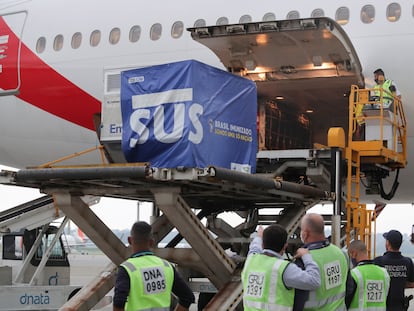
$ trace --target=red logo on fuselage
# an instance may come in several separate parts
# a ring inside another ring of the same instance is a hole
[[[18,66],[18,55],[20,39],[10,28],[2,17],[0,19],[0,88],[7,90],[12,90],[18,88],[18,73],[20,70],[20,84],[18,97],[26,102],[46,111],[54,115],[88,129],[94,130],[93,115],[101,111],[101,104],[99,100],[87,93],[57,72],[42,60],[22,42],[20,50],[20,69]]]

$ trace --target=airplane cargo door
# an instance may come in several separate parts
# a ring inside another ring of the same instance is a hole
[[[211,49],[218,57],[226,68],[231,72],[256,82],[259,99],[259,112],[266,116],[258,115],[258,120],[265,124],[266,132],[262,139],[261,149],[290,149],[311,147],[314,142],[326,144],[327,131],[331,127],[339,126],[348,129],[348,95],[351,85],[365,86],[360,62],[352,43],[341,26],[332,19],[323,17],[304,19],[256,22],[252,23],[223,25],[189,28],[192,38]]]
[[[20,83],[20,68],[21,40],[27,15],[27,12],[21,11],[22,12],[9,13],[0,15],[0,95],[10,95],[19,93]]]

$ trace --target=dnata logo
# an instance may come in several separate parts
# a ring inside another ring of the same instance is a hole
[[[46,305],[50,304],[50,296],[48,295],[48,291],[46,291],[43,293],[36,294],[30,293],[26,293],[21,296],[20,297],[20,304],[23,305]]]
[[[133,138],[130,139],[129,146],[132,148],[139,144],[144,144],[148,140],[150,131],[147,127],[148,121],[153,118],[154,129],[153,130],[155,139],[160,142],[165,143],[174,143],[183,137],[184,126],[190,126],[191,130],[189,131],[188,140],[195,144],[199,144],[203,138],[203,128],[199,118],[203,113],[203,106],[197,103],[192,103],[193,97],[193,88],[187,88],[142,95],[136,95],[132,96],[132,104],[133,112],[130,117],[129,124],[133,132],[138,134],[139,139]],[[164,110],[166,105],[173,105],[174,111],[173,125],[171,130],[167,133],[165,129],[165,115]],[[186,116],[191,124],[185,124]]]

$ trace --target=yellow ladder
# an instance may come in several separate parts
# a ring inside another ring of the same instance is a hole
[[[366,244],[370,257],[371,247],[371,227],[372,211],[366,209],[366,204],[360,203],[360,186],[361,180],[360,163],[361,159],[359,151],[349,147],[346,149],[347,169],[347,200],[346,207],[347,215],[346,238],[346,243],[348,246],[351,240],[362,240]]]

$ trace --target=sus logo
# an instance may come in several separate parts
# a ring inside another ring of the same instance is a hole
[[[145,120],[147,121],[153,118],[154,129],[154,136],[157,141],[164,143],[173,143],[178,141],[183,135],[186,117],[190,120],[192,127],[188,135],[188,140],[195,144],[199,144],[203,138],[203,128],[199,118],[203,113],[203,106],[196,103],[184,103],[191,102],[193,98],[193,88],[188,88],[141,95],[136,95],[132,96],[132,107],[135,111],[130,115],[129,124],[132,130],[137,133],[139,138],[130,138],[129,145],[132,149],[138,144],[144,144],[148,140],[150,131],[147,126],[148,122],[142,122]],[[166,105],[174,105],[173,128],[168,134],[164,126],[171,122],[165,122],[165,111]]]

